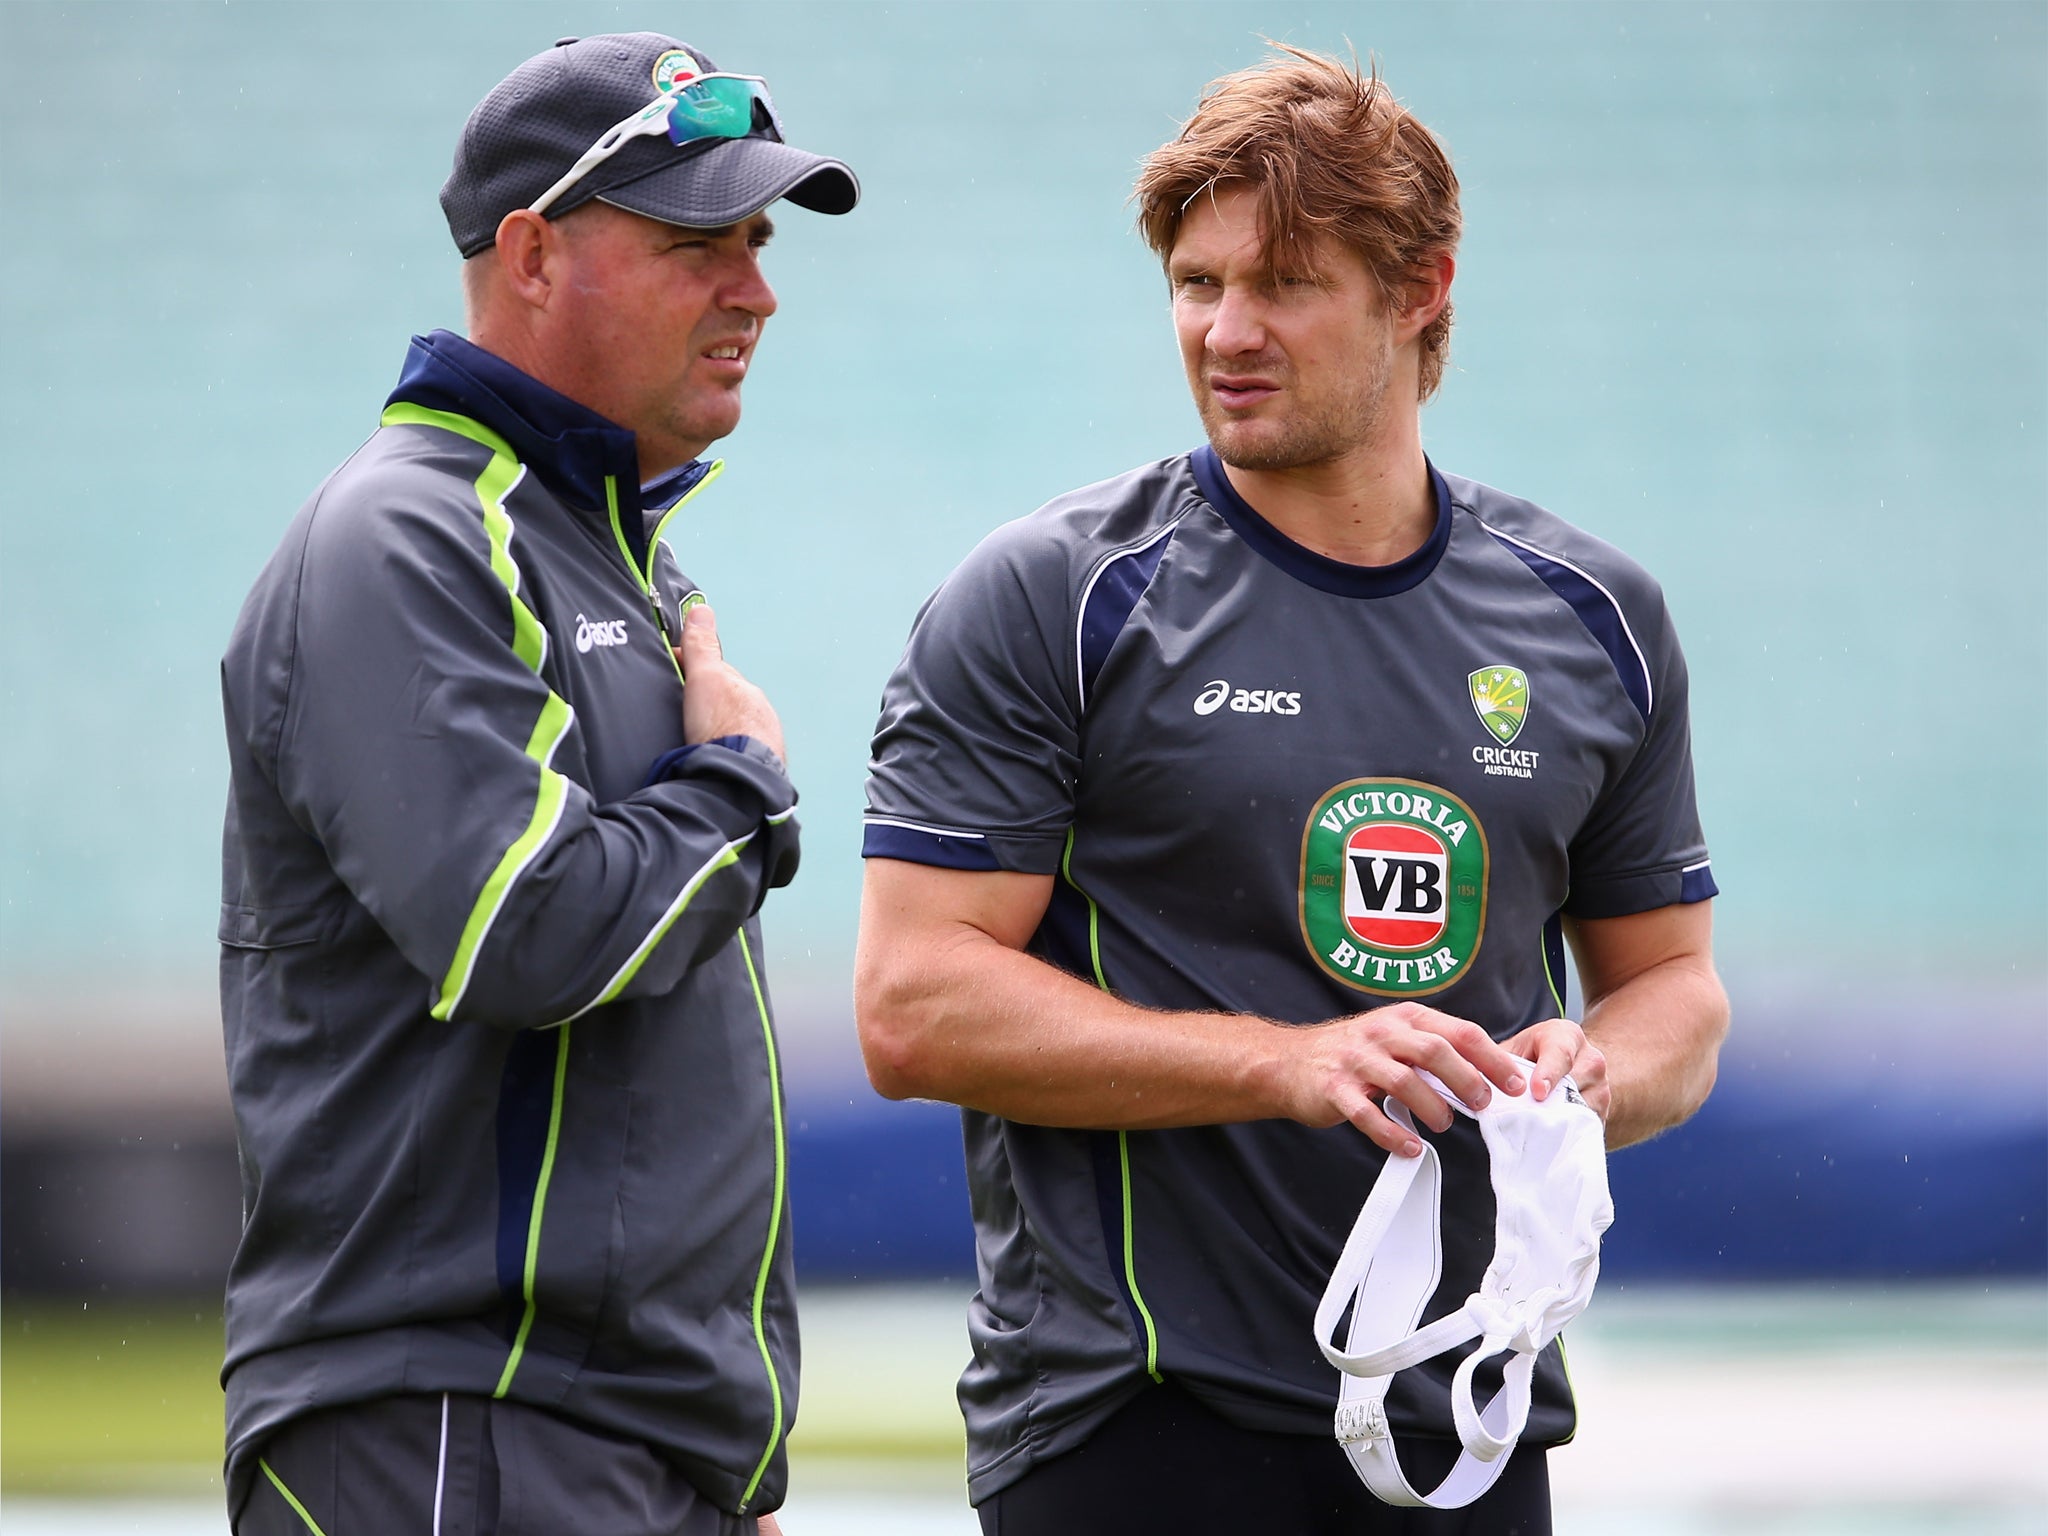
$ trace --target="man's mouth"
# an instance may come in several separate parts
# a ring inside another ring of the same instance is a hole
[[[749,344],[743,341],[722,344],[706,348],[700,354],[701,358],[710,365],[710,377],[736,382],[744,378],[749,366]]]
[[[1253,376],[1212,375],[1209,382],[1212,393],[1219,403],[1227,410],[1247,409],[1280,393],[1278,385],[1265,378]]]

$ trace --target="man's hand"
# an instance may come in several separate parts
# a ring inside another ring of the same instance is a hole
[[[781,1536],[781,1529],[773,1514],[764,1514],[759,1519],[757,1529],[760,1536]]]
[[[1573,1079],[1586,1103],[1606,1121],[1612,1100],[1605,1054],[1588,1039],[1582,1027],[1572,1020],[1559,1017],[1529,1027],[1505,1042],[1505,1048],[1535,1063],[1532,1097],[1539,1102],[1546,1099],[1559,1081],[1568,1074]]]
[[[1439,1132],[1448,1129],[1455,1113],[1418,1074],[1426,1069],[1475,1111],[1489,1102],[1494,1084],[1513,1094],[1524,1087],[1523,1063],[1476,1025],[1415,1003],[1402,1003],[1291,1032],[1301,1043],[1282,1097],[1291,1118],[1316,1127],[1348,1121],[1383,1148],[1400,1156],[1418,1156],[1422,1143],[1384,1113],[1380,1102],[1391,1096],[1406,1105],[1416,1120]]]
[[[682,638],[674,653],[684,676],[683,721],[686,742],[700,743],[724,736],[743,735],[765,744],[787,763],[787,756],[778,717],[763,692],[724,660],[713,613],[707,603],[691,606],[684,618]]]

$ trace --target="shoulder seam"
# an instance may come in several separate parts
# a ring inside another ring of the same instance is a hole
[[[1495,539],[1563,567],[1590,584],[1613,609],[1631,649],[1643,680],[1645,701],[1643,713],[1646,720],[1654,710],[1654,683],[1651,670],[1622,603],[1605,584],[1580,564],[1494,526],[1474,512],[1475,520]]]
[[[1084,632],[1089,600],[1100,577],[1118,561],[1143,552],[1170,536],[1193,508],[1184,505],[1168,522],[1139,541],[1114,549],[1103,556],[1091,570],[1081,589],[1074,616],[1077,715],[1085,713],[1087,706],[1087,680],[1084,647]]]

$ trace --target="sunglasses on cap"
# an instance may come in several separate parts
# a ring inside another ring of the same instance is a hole
[[[754,129],[756,103],[764,109],[775,138],[782,139],[782,126],[762,77],[721,72],[699,75],[677,83],[664,94],[607,130],[559,179],[527,207],[541,215],[584,176],[636,138],[665,133],[672,144],[679,146],[701,140],[746,138]]]

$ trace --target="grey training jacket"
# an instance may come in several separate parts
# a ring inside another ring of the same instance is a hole
[[[221,986],[228,1067],[242,1157],[246,1221],[227,1290],[228,1474],[231,1506],[255,1477],[264,1436],[295,1414],[390,1394],[455,1392],[512,1398],[651,1445],[726,1511],[758,1514],[781,1504],[798,1375],[781,1097],[756,910],[797,868],[796,794],[773,753],[741,736],[685,748],[671,639],[695,594],[655,532],[710,476],[696,464],[641,492],[632,436],[456,336],[417,338],[380,430],[312,496],[251,591],[222,665],[232,780],[224,835]]]

